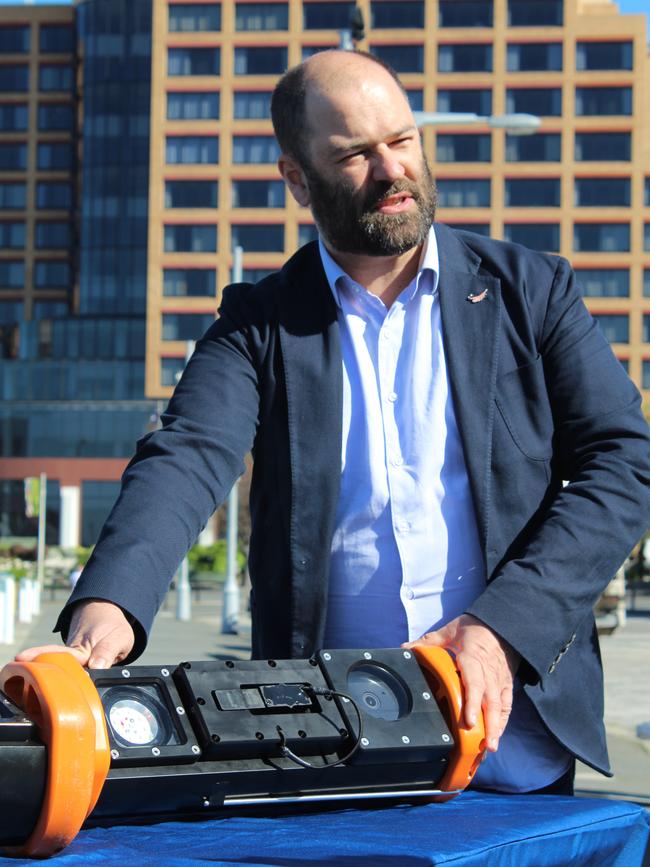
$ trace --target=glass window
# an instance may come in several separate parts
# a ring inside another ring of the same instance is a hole
[[[488,89],[439,89],[437,93],[437,112],[450,112],[473,113],[485,116],[492,115],[492,91]]]
[[[91,546],[96,543],[103,525],[107,518],[120,491],[120,483],[111,481],[82,481],[82,514],[81,543],[85,546]]]
[[[217,229],[216,225],[194,224],[164,225],[164,252],[192,252],[196,253],[217,252]]]
[[[287,69],[287,48],[283,46],[254,46],[252,47],[238,47],[234,48],[235,75],[280,75]]]
[[[167,92],[167,118],[171,120],[205,120],[218,119],[220,110],[220,94],[216,92]]]
[[[644,226],[643,244],[643,248],[645,252],[650,252],[650,223],[645,223]]]
[[[67,302],[63,301],[39,301],[33,303],[32,316],[34,320],[58,318],[69,315],[69,306]]]
[[[0,104],[0,132],[21,131],[26,131],[28,126],[28,108],[26,104],[10,104]]]
[[[254,180],[232,180],[232,208],[254,208],[259,207],[272,208],[285,207],[285,186],[282,181],[270,180]]]
[[[504,228],[504,239],[511,242],[521,244],[535,250],[550,252],[558,252],[560,247],[560,225],[553,223],[505,223]]]
[[[492,45],[484,42],[479,44],[440,44],[438,51],[438,72],[467,72],[492,71]]]
[[[507,69],[514,72],[523,71],[562,71],[562,43],[542,43],[510,43],[507,47]]]
[[[318,240],[318,230],[315,224],[310,223],[308,224],[300,224],[298,228],[298,247],[302,246],[314,240]]]
[[[218,203],[218,182],[207,180],[166,180],[165,185],[165,208],[216,208]]]
[[[257,283],[269,275],[274,273],[275,269],[270,268],[244,268],[242,272],[244,282]]]
[[[633,70],[633,43],[629,41],[616,42],[600,41],[577,42],[576,53],[576,70]]]
[[[233,163],[238,164],[275,164],[280,154],[279,146],[273,135],[267,136],[233,136]]]
[[[559,207],[561,198],[561,187],[560,178],[511,178],[505,180],[505,206],[510,207]]]
[[[490,207],[491,180],[483,179],[442,179],[438,178],[436,183],[438,192],[438,203],[440,207],[460,208],[471,207]]]
[[[632,87],[576,87],[575,112],[577,116],[620,115],[629,116],[632,112]]]
[[[511,134],[506,134],[506,162],[561,162],[561,133],[537,133],[529,136],[519,136]]]
[[[30,29],[28,25],[6,25],[4,24],[0,26],[0,53],[25,53],[29,52],[30,46]]]
[[[269,119],[270,115],[271,91],[236,91],[234,94],[234,118],[239,119]]]
[[[419,72],[424,72],[424,49],[423,45],[404,44],[397,44],[393,45],[375,45],[371,46],[371,52],[376,56],[389,65],[398,73]]]
[[[650,268],[645,268],[643,274],[643,297],[650,297]]]
[[[34,277],[35,275],[35,285],[39,288],[68,288],[71,281],[71,272],[69,263],[65,260],[40,260],[35,262]]]
[[[0,210],[23,210],[26,206],[26,182],[0,182]]]
[[[284,248],[284,224],[233,224],[231,228],[232,249],[238,246],[242,247],[244,252],[282,252]]]
[[[301,50],[301,58],[303,61],[311,57],[320,52],[332,49],[339,47],[335,45],[309,45],[307,46],[303,46]]]
[[[204,296],[214,296],[216,292],[216,273],[214,269],[208,268],[175,268],[173,269],[164,269],[163,276],[163,295],[167,297]]]
[[[628,223],[574,223],[574,240],[573,247],[574,251],[605,252],[625,252],[630,250],[630,227]]]
[[[2,142],[0,145],[0,170],[7,171],[18,171],[26,169],[27,161],[27,145],[23,143],[6,143]]]
[[[37,221],[35,228],[35,245],[37,249],[64,249],[69,247],[71,242],[71,229],[69,221]]]
[[[423,90],[421,89],[415,89],[409,88],[406,92],[410,107],[412,111],[422,111],[424,107]]]
[[[439,7],[438,26],[442,28],[447,27],[493,27],[493,0],[439,0]]]
[[[284,2],[267,2],[265,3],[235,3],[235,30],[240,31],[288,31],[288,4]]]
[[[61,170],[71,168],[73,152],[71,144],[66,142],[55,143],[39,144],[37,148],[37,168],[42,169]]]
[[[303,0],[303,30],[338,30],[350,28],[351,17],[356,2],[310,2]]]
[[[371,0],[371,29],[383,29],[424,28],[425,13],[423,0],[385,0]]]
[[[182,357],[162,357],[160,361],[161,369],[160,367],[161,375],[160,373],[161,385],[164,387],[175,387],[179,380],[185,367],[185,359]]]
[[[73,90],[74,86],[74,72],[72,67],[62,64],[41,64],[39,68],[39,90],[43,92],[58,91],[64,91],[69,92]]]
[[[578,207],[597,207],[630,206],[630,178],[597,178],[591,177],[589,178],[576,178],[574,182],[574,205]]]
[[[577,283],[583,295],[587,297],[629,297],[629,290],[630,278],[628,269],[581,269],[576,270]]]
[[[454,222],[448,224],[453,228],[457,230],[470,232],[487,237],[490,235],[490,227],[489,223],[482,223],[474,222],[470,223]]]
[[[170,32],[190,32],[221,31],[221,3],[182,4],[170,3],[169,7],[168,28]]]
[[[491,134],[442,134],[438,133],[436,139],[436,158],[438,162],[491,162]]]
[[[184,47],[182,48],[168,48],[168,76],[220,76],[220,49],[216,47]]]
[[[39,43],[40,51],[44,53],[73,53],[75,44],[74,26],[67,24],[41,24],[39,31]]]
[[[23,249],[25,245],[25,223],[22,221],[0,221],[0,249]]]
[[[216,164],[219,160],[219,141],[218,136],[166,136],[166,164]]]
[[[513,26],[561,26],[563,22],[563,0],[508,0],[508,25]]]
[[[650,206],[650,177],[646,177],[644,180],[644,204],[646,207]]]
[[[575,132],[575,161],[629,161],[631,157],[631,133],[627,132]]]
[[[642,389],[650,389],[650,359],[644,359],[642,362]]]
[[[506,113],[529,113],[541,116],[560,116],[562,112],[562,88],[508,88],[506,94]]]
[[[198,340],[214,322],[215,316],[211,313],[163,313],[162,318],[162,337],[163,341],[182,340]]]
[[[650,343],[650,314],[644,314],[642,324],[642,339],[644,343]]]
[[[629,320],[627,314],[616,314],[594,313],[592,315],[594,319],[598,324],[606,339],[611,343],[629,343]]]
[[[36,205],[38,209],[70,209],[72,206],[72,188],[70,184],[66,182],[52,181],[42,181],[37,183],[36,190]]]
[[[0,65],[0,92],[27,92],[29,89],[29,67],[26,65]]]
[[[72,103],[47,103],[38,105],[38,129],[42,131],[68,131],[73,128],[74,120],[74,112]]]
[[[24,288],[25,278],[25,267],[23,261],[17,261],[0,259],[0,287],[5,288]]]

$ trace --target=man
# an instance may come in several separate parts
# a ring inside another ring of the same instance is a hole
[[[250,563],[255,656],[307,657],[319,647],[389,646],[417,639],[447,647],[456,657],[466,688],[465,722],[470,727],[483,708],[490,754],[477,775],[479,785],[504,791],[572,791],[574,756],[608,772],[602,717],[602,675],[591,608],[597,596],[648,523],[650,451],[638,395],[585,311],[565,261],[439,226],[432,227],[436,196],[409,104],[398,80],[380,62],[363,54],[335,51],[318,54],[284,76],[274,94],[272,114],[282,153],[278,168],[298,204],[311,208],[322,240],[300,250],[277,275],[226,290],[220,317],[200,342],[163,419],[163,429],[145,437],[124,476],[122,492],[82,577],[58,623],[76,657],[93,668],[136,657],[178,562],[241,471],[244,453],[254,448]]]

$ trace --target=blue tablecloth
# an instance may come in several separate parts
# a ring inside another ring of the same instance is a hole
[[[236,815],[207,821],[162,823],[157,825],[104,828],[82,831],[73,843],[51,863],[62,866],[91,864],[178,867],[200,864],[224,865],[243,864],[259,867],[421,867],[453,863],[454,867],[532,867],[605,865],[640,867],[650,832],[650,816],[640,807],[626,802],[549,796],[498,796],[468,792],[445,804],[407,805],[361,809],[347,808],[327,812],[284,815],[264,818]],[[1,865],[34,864],[28,860],[0,858]]]

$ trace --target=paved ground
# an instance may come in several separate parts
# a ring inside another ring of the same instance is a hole
[[[636,600],[636,610],[629,613],[626,625],[610,636],[603,637],[601,643],[605,672],[606,706],[605,714],[614,778],[608,779],[583,766],[578,767],[577,788],[585,793],[636,800],[650,807],[650,741],[636,737],[637,726],[650,722],[650,596]],[[173,592],[156,620],[148,647],[140,661],[144,664],[173,664],[182,661],[206,658],[248,657],[250,645],[250,621],[246,612],[241,614],[239,633],[235,635],[222,635],[220,594],[216,591],[202,592],[200,601],[193,601],[191,622],[181,622],[175,618],[176,601]],[[0,662],[9,660],[18,649],[51,641],[51,629],[64,598],[44,602],[41,615],[32,625],[19,625],[14,646],[0,645]]]

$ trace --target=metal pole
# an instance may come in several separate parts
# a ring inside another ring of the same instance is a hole
[[[191,589],[189,579],[189,562],[186,556],[180,564],[177,574],[176,599],[176,619],[180,621],[190,621],[192,616],[191,607]]]
[[[40,612],[40,600],[42,589],[44,585],[44,568],[46,537],[46,517],[47,495],[47,476],[44,472],[40,473],[39,498],[38,538],[37,545],[37,579],[34,586],[33,613],[37,616]]]

